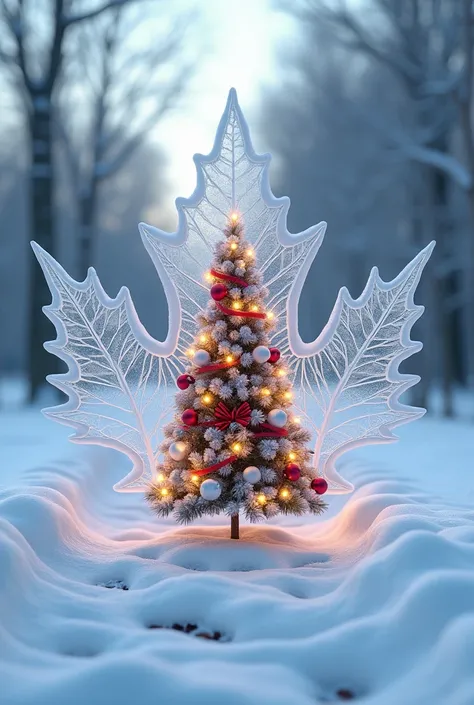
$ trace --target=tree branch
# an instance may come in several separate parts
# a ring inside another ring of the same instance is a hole
[[[76,24],[88,19],[96,17],[110,9],[123,7],[124,5],[139,1],[140,0],[110,0],[107,2],[94,9],[85,12],[67,16],[63,16],[62,21],[63,27],[65,28],[73,24]]]

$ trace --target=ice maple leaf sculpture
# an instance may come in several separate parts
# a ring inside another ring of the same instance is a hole
[[[115,299],[107,297],[92,267],[83,283],[74,281],[50,255],[33,242],[33,248],[52,291],[52,303],[44,309],[57,328],[57,339],[44,347],[68,363],[68,372],[47,379],[70,397],[65,404],[45,410],[46,415],[75,428],[74,442],[104,444],[129,455],[134,464],[130,474],[114,487],[119,491],[144,491],[161,515],[173,511],[178,521],[190,521],[201,515],[225,511],[233,517],[232,536],[238,537],[238,511],[245,511],[252,522],[282,511],[322,511],[320,492],[341,493],[353,489],[338,473],[334,463],[343,453],[362,444],[394,441],[393,428],[422,416],[425,410],[400,403],[400,396],[420,379],[399,372],[399,363],[422,348],[409,334],[424,308],[414,304],[414,292],[435,243],[422,250],[392,282],[383,282],[374,268],[362,295],[355,301],[344,287],[340,292],[328,323],[314,343],[303,343],[298,331],[298,302],[305,278],[325,235],[324,221],[298,234],[289,233],[286,226],[289,198],[274,198],[268,183],[269,155],[255,155],[235,91],[231,90],[211,154],[195,156],[198,184],[191,198],[176,200],[179,219],[178,230],[171,234],[141,223],[138,229],[162,281],[169,307],[169,328],[165,342],[154,341],[140,324],[128,290],[123,287]],[[299,432],[283,407],[288,408],[291,382],[301,424]],[[306,430],[313,430],[315,442],[311,464],[305,447]],[[253,305],[266,317],[241,319],[232,313],[250,311]],[[278,382],[277,370],[288,370],[287,387]],[[209,298],[212,283],[224,294]],[[190,447],[199,427],[199,448]],[[235,243],[239,259],[225,249]],[[177,379],[181,390],[174,399]]]

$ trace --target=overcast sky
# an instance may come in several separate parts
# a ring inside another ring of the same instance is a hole
[[[230,86],[237,89],[240,104],[247,118],[257,149],[259,140],[256,131],[256,121],[251,121],[257,111],[262,87],[278,81],[278,50],[282,43],[288,41],[294,31],[294,27],[288,16],[275,11],[273,0],[208,0],[197,4],[202,14],[196,34],[203,55],[196,68],[196,74],[178,109],[167,120],[159,125],[153,135],[154,139],[165,148],[168,161],[167,175],[170,188],[169,193],[171,207],[176,196],[189,196],[194,189],[196,180],[192,157],[197,151],[206,154],[211,150],[216,129],[225,105]],[[181,2],[185,8],[187,0]]]

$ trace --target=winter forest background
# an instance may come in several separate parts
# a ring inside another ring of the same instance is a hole
[[[44,351],[41,343],[54,337],[52,326],[40,310],[51,298],[28,244],[34,238],[80,280],[92,264],[110,297],[126,284],[131,290],[140,317],[150,333],[161,339],[166,335],[167,312],[158,278],[137,234],[140,219],[162,228],[175,228],[174,198],[191,195],[195,181],[192,153],[208,153],[230,87],[234,84],[249,122],[256,150],[272,152],[271,180],[274,193],[291,197],[290,230],[301,230],[320,220],[328,221],[328,233],[303,291],[299,323],[304,339],[313,339],[325,324],[340,287],[346,285],[354,297],[361,293],[372,265],[378,265],[383,279],[391,279],[432,238],[438,243],[420,286],[418,301],[426,306],[425,316],[415,325],[414,335],[425,343],[423,351],[405,365],[422,376],[422,383],[413,389],[414,402],[442,415],[474,414],[474,185],[473,89],[474,31],[472,0],[239,0],[89,0],[0,0],[0,382],[4,407],[45,398],[44,376],[57,370],[58,360]],[[13,395],[11,380],[22,380]]]

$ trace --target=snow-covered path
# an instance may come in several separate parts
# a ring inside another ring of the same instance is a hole
[[[474,430],[472,426],[425,419],[400,430],[401,442],[355,452],[343,472],[358,488],[353,496],[329,498],[330,508],[323,519],[279,519],[271,525],[244,526],[241,542],[229,541],[224,517],[185,528],[152,518],[140,495],[115,494],[110,487],[124,474],[121,459],[111,451],[67,444],[67,430],[45,420],[34,410],[21,414],[0,415],[0,705],[185,705],[290,705],[305,705],[353,699],[367,705],[474,705]],[[190,634],[163,628],[175,624],[197,626]],[[198,632],[216,639],[197,638]]]

